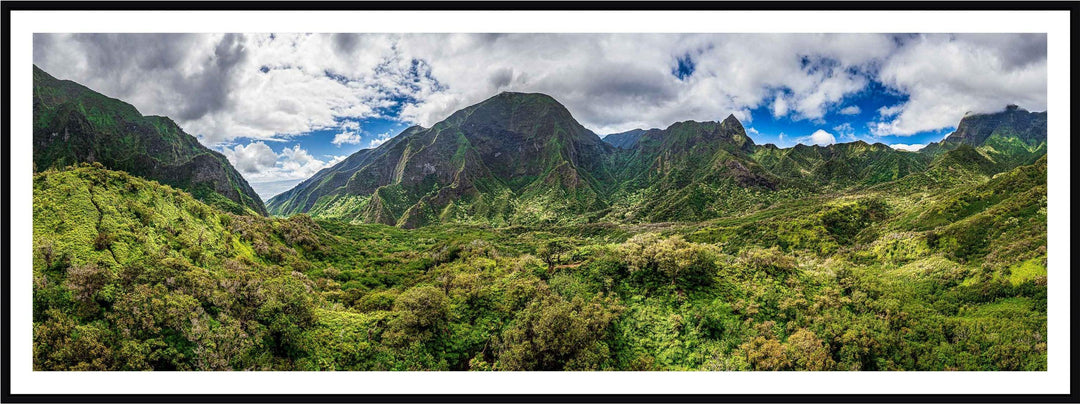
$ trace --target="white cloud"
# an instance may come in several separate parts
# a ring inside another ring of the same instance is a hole
[[[908,135],[955,126],[966,111],[985,113],[1003,110],[1007,104],[1017,104],[1027,109],[1040,111],[1046,108],[1047,73],[1046,36],[1042,34],[1025,35],[1005,34],[972,34],[968,35],[925,35],[906,38],[895,54],[883,61],[878,77],[885,85],[908,95],[908,99],[894,117],[871,127],[873,135]]]
[[[858,114],[862,111],[861,110],[858,106],[853,105],[844,108],[839,111],[839,114],[844,115],[854,115]]]
[[[378,135],[373,139],[369,142],[369,148],[375,148],[381,145],[387,141],[394,137],[391,130]]]
[[[883,117],[891,117],[895,116],[904,110],[904,104],[898,104],[891,106],[884,106],[878,109],[879,115]]]
[[[105,94],[130,102],[144,113],[170,116],[207,145],[228,144],[239,138],[283,140],[318,129],[340,128],[341,132],[361,133],[355,120],[385,115],[392,106],[403,121],[430,126],[457,110],[504,91],[540,92],[555,96],[582,124],[598,133],[615,133],[635,128],[664,127],[681,120],[719,120],[731,113],[748,122],[751,110],[762,106],[778,117],[817,122],[874,79],[908,99],[874,125],[871,133],[903,135],[954,126],[966,111],[989,112],[1014,102],[1030,110],[1046,109],[1046,36],[1042,34],[895,35],[881,34],[249,34],[148,35],[144,34],[37,34],[34,39],[34,62],[58,78],[75,80]],[[678,58],[690,55],[695,71],[681,80],[671,74]]]
[[[854,129],[850,123],[845,122],[841,124],[834,127],[834,131],[841,135],[851,135],[854,133]]]
[[[855,131],[852,125],[847,122],[841,124],[833,127],[833,130],[839,139],[845,142],[851,142],[855,141],[860,140],[860,136],[856,136]]]
[[[277,162],[278,157],[268,145],[261,141],[250,143],[246,146],[238,145],[231,149],[225,148],[223,152],[238,171],[245,175],[252,174],[257,174],[274,167]]]
[[[895,149],[913,152],[917,151],[921,149],[927,145],[925,144],[891,144],[889,146]]]
[[[352,131],[348,131],[336,134],[331,143],[339,147],[343,144],[359,144],[361,140],[361,136],[357,133]]]
[[[789,111],[788,104],[787,100],[782,96],[777,96],[774,100],[772,105],[772,109],[773,117],[776,118],[782,117],[787,115]]]
[[[239,171],[243,174],[245,178],[264,200],[281,192],[283,187],[288,184],[294,185],[299,182],[312,176],[320,170],[344,160],[347,156],[331,156],[326,160],[321,160],[316,158],[298,144],[282,149],[281,153],[276,153],[263,141],[255,141],[244,145],[236,145],[231,148],[225,147],[220,150]]]
[[[360,122],[356,121],[347,120],[342,122],[339,127],[344,131],[359,131],[360,127]]]
[[[800,143],[804,143],[808,140],[812,144],[823,146],[830,145],[836,143],[836,139],[834,135],[830,133],[820,129],[819,129],[803,140],[800,140]]]

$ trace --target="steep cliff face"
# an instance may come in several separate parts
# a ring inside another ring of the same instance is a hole
[[[1015,105],[1010,105],[1003,111],[997,113],[968,115],[961,120],[954,132],[944,139],[944,143],[961,143],[976,146],[984,144],[994,136],[1015,138],[1030,145],[1036,145],[1046,141],[1047,127],[1047,112],[1030,112]]]
[[[34,66],[34,122],[33,137],[35,169],[39,171],[51,168],[58,168],[82,162],[98,162],[111,169],[124,171],[187,191],[203,201],[235,213],[252,212],[265,216],[266,210],[260,198],[222,154],[206,148],[169,118],[156,116],[143,116],[132,105],[102,95],[74,82],[58,80]]]
[[[1015,105],[1009,105],[1004,111],[987,114],[972,114],[964,117],[958,125],[956,130],[940,142],[930,144],[919,152],[923,154],[936,157],[964,145],[973,147],[977,152],[990,161],[988,170],[994,172],[1007,171],[1019,166],[1032,164],[1047,152],[1047,112],[1030,112]]]

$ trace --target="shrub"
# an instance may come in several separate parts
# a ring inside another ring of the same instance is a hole
[[[631,274],[640,274],[645,279],[658,276],[680,290],[690,290],[710,284],[718,271],[719,250],[715,246],[687,242],[679,235],[663,239],[652,232],[635,236],[622,245],[621,251]]]

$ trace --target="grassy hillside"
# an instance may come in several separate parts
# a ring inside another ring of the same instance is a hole
[[[133,370],[258,369],[303,370],[1046,370],[1046,158],[994,176],[979,171],[979,155],[968,148],[943,156],[919,174],[837,192],[817,193],[776,203],[750,203],[720,218],[649,223],[631,221],[537,226],[440,224],[412,229],[296,215],[282,220],[229,213],[193,198],[189,193],[97,165],[45,170],[34,176],[34,369]],[[389,202],[401,197],[386,189],[375,194]],[[396,216],[395,203],[382,206]]]

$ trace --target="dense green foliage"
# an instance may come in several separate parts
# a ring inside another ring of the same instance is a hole
[[[281,220],[229,213],[201,203],[185,192],[95,165],[43,171],[34,177],[34,361],[36,369],[567,370],[1040,370],[1046,369],[1046,158],[1032,165],[937,192],[877,190],[774,206],[743,215],[695,223],[486,228],[466,225],[441,225],[409,230],[378,224],[314,221],[304,214]]]
[[[579,125],[561,105],[543,94],[504,94],[459,112],[430,128],[413,127],[376,149],[361,151],[269,202],[275,218],[247,214],[257,207],[218,191],[237,185],[229,176],[195,184],[138,171],[150,160],[108,164],[105,159],[150,145],[198,144],[164,118],[142,117],[131,107],[69,82],[57,82],[35,88],[35,161],[42,161],[33,178],[34,368],[44,370],[1045,370],[1047,366],[1047,175],[1045,115],[1011,108],[999,114],[966,116],[955,134],[917,154],[861,142],[787,148],[755,145],[733,116],[721,122],[679,122],[668,128],[624,133],[617,149]],[[39,132],[55,138],[57,125],[67,125],[62,138],[107,143],[93,159],[72,158],[59,141],[37,148]]]

